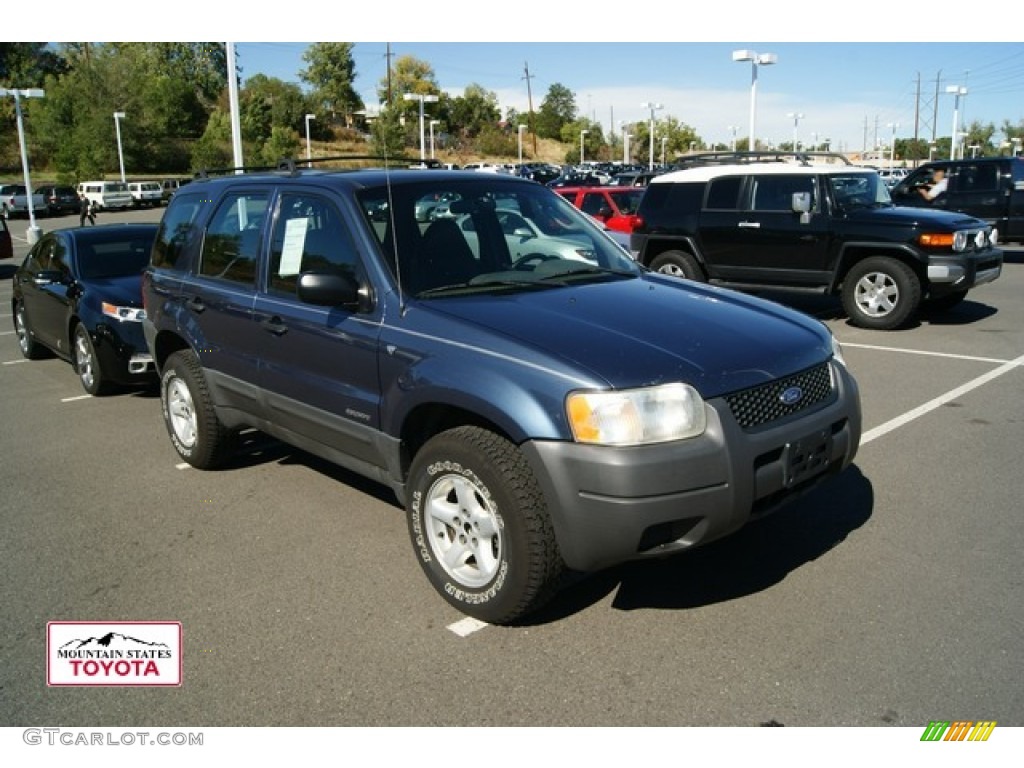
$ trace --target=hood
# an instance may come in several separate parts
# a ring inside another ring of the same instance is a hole
[[[98,309],[100,303],[107,302],[120,306],[143,307],[141,288],[141,275],[136,274],[127,276],[97,279],[90,279],[82,281],[87,293]]]
[[[831,356],[831,338],[823,323],[777,304],[732,292],[651,273],[637,278],[548,290],[472,297],[453,297],[429,301],[430,310],[483,327],[521,344],[529,360],[544,354],[576,366],[618,389],[680,381],[691,384],[705,399],[760,384],[818,365]]]
[[[869,223],[873,225],[887,225],[905,227],[914,226],[922,229],[935,228],[946,231],[969,228],[973,229],[987,227],[986,223],[974,217],[958,212],[919,207],[894,205],[878,208],[861,208],[850,211],[846,215],[847,221]]]

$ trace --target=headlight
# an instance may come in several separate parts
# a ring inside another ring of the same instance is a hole
[[[576,392],[569,395],[566,404],[568,418],[576,441],[583,443],[622,446],[633,446],[691,438],[704,433],[706,420],[703,400],[694,388],[681,382],[661,386],[614,392]]]
[[[834,336],[831,336],[833,358],[845,367],[847,366],[840,343],[838,341]]]
[[[102,302],[102,311],[104,315],[124,322],[142,322],[146,316],[145,310],[141,308],[131,307],[122,307],[106,302]]]

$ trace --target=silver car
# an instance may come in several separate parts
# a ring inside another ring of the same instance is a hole
[[[595,256],[592,240],[584,235],[578,240],[571,237],[556,237],[545,234],[536,223],[516,211],[499,209],[496,214],[509,249],[509,254],[513,261],[519,261],[531,256],[540,261],[550,258],[557,258],[581,261],[595,261]],[[468,215],[463,215],[455,219],[474,255],[479,256],[479,243],[473,219]]]

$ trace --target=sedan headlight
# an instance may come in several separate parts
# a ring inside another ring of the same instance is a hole
[[[106,302],[102,302],[102,311],[104,315],[118,320],[124,322],[142,322],[146,316],[145,310],[141,308],[119,306]]]
[[[692,438],[703,433],[706,426],[704,402],[697,391],[691,386],[679,382],[660,386],[613,392],[575,392],[569,395],[566,405],[568,417],[576,442],[620,446],[634,446]]]

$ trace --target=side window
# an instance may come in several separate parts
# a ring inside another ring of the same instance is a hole
[[[194,223],[203,205],[209,205],[209,201],[196,194],[187,195],[183,194],[175,197],[170,204],[162,220],[156,236],[152,252],[151,262],[154,267],[183,271],[187,269],[187,246],[195,231]]]
[[[995,192],[998,188],[998,177],[996,164],[975,164],[963,165],[959,167],[951,185],[952,191],[965,192]]]
[[[738,206],[739,193],[742,185],[742,177],[722,177],[711,181],[708,186],[708,190],[705,209],[728,210],[736,210]]]
[[[608,207],[602,194],[598,193],[586,193],[583,198],[581,209],[584,212],[596,217],[602,209]]]
[[[208,225],[203,244],[199,272],[202,276],[213,277],[252,286],[255,282],[260,240],[260,233],[267,209],[268,196],[266,192],[229,193],[222,201]]]
[[[34,274],[40,271],[50,269],[51,260],[54,244],[54,239],[50,237],[39,242],[30,252],[26,267],[29,272]]]
[[[812,176],[785,176],[764,175],[752,177],[753,186],[752,205],[752,210],[763,211],[792,211],[792,195],[797,192],[807,192],[811,194],[812,208],[814,207],[814,180]]]
[[[50,263],[47,269],[60,271],[63,275],[70,275],[70,270],[67,261],[68,258],[66,241],[61,236],[55,236],[52,242],[52,249],[50,259]]]
[[[280,211],[272,233],[268,287],[270,292],[294,297],[299,273],[312,271],[323,272],[348,273],[355,279],[357,271],[357,258],[352,240],[333,204],[319,197],[301,194],[286,194],[281,197]]]

